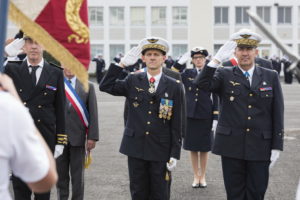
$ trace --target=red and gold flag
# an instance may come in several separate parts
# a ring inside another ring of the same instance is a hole
[[[60,61],[63,66],[71,70],[84,85],[86,89],[88,85],[88,75],[87,71],[90,60],[90,43],[88,23],[88,19],[87,0],[10,0],[9,15],[10,20],[17,24],[24,33],[35,40],[40,44],[55,58]]]

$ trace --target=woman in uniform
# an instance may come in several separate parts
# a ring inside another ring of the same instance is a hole
[[[196,47],[191,50],[191,52],[184,55],[182,57],[175,65],[174,67],[178,69],[182,68],[181,64],[185,63],[190,56],[194,67],[193,69],[185,69],[181,74],[183,83],[185,87],[186,92],[187,110],[187,129],[186,134],[184,138],[183,149],[190,151],[192,166],[194,174],[194,179],[192,185],[193,188],[207,188],[206,177],[206,170],[208,158],[208,153],[211,149],[212,135],[212,126],[214,120],[214,129],[217,122],[218,109],[217,111],[218,100],[217,96],[213,95],[209,92],[199,89],[193,82],[197,75],[201,73],[201,69],[205,66],[206,62],[206,58],[208,55],[208,51],[201,47]]]

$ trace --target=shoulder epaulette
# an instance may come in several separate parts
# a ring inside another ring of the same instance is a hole
[[[50,62],[49,64],[53,66],[58,68],[59,69],[63,70],[63,68],[62,67],[57,65],[57,64]]]
[[[8,63],[13,63],[20,64],[24,61],[21,60],[17,61],[11,60],[13,61],[8,61]]]

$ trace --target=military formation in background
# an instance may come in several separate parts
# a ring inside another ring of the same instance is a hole
[[[211,56],[205,47],[196,46],[175,60],[168,56],[169,44],[165,39],[157,37],[148,37],[124,54],[120,53],[114,58],[107,71],[103,55],[99,54],[91,61],[96,62],[96,73],[99,90],[113,95],[126,97],[124,112],[124,130],[119,152],[127,156],[131,198],[135,200],[157,199],[164,200],[170,199],[174,171],[180,158],[181,148],[190,151],[193,174],[189,177],[192,189],[205,188],[210,186],[206,179],[206,169],[209,151],[221,157],[224,183],[228,200],[250,200],[264,199],[269,179],[269,168],[273,166],[283,149],[284,128],[283,123],[284,104],[279,78],[282,67],[284,72],[284,82],[291,85],[293,76],[287,69],[291,64],[287,58],[280,59],[274,56],[271,60],[257,57],[261,36],[245,28],[233,34],[229,40],[218,51],[215,56]],[[56,159],[59,180],[57,186],[58,199],[67,200],[71,193],[73,199],[84,200],[84,167],[88,165],[91,153],[99,138],[98,112],[94,86],[90,83],[88,92],[84,92],[82,85],[66,66],[59,67],[43,58],[43,48],[32,38],[18,34],[15,39],[9,41],[5,49],[8,56],[5,65],[5,73],[11,77],[24,104],[29,110],[36,126],[42,134]],[[22,180],[12,175],[15,199],[30,199],[31,191]],[[50,193],[34,195],[36,199],[50,200]],[[69,192],[70,179],[73,191]],[[193,64],[190,68],[188,60]]]

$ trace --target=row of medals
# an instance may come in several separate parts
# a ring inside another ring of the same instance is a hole
[[[168,106],[167,104],[164,105],[160,104],[159,114],[159,118],[161,118],[165,119],[170,120],[172,115],[172,106]],[[150,83],[150,85],[149,90],[148,88],[149,93],[153,94],[155,91],[155,87],[153,83]]]

